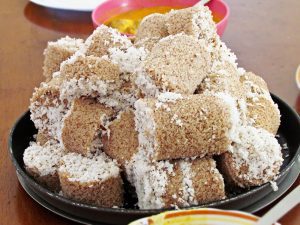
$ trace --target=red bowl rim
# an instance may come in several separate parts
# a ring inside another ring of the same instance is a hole
[[[214,0],[220,2],[225,8],[225,16],[216,24],[217,28],[218,26],[222,26],[224,24],[225,26],[227,22],[230,15],[230,9],[228,5],[225,1],[221,0]]]
[[[213,1],[221,3],[225,8],[225,14],[223,18],[215,25],[218,27],[224,25],[222,24],[226,25],[228,18],[230,14],[230,9],[227,3],[222,0],[211,0]],[[102,6],[102,5],[107,4],[107,3],[112,0],[106,0],[97,6],[92,12],[91,16],[93,24],[96,27],[103,24],[104,23],[99,23],[97,20],[96,14],[98,11]]]

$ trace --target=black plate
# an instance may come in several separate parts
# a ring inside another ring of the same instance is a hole
[[[278,185],[279,189],[275,192],[272,192],[264,197],[264,198],[255,203],[254,204],[242,209],[242,211],[250,213],[254,213],[270,204],[283,195],[292,185],[297,179],[299,175],[299,169],[300,164],[298,165],[294,165],[289,172],[286,177],[285,180]],[[69,214],[64,211],[61,210],[50,204],[41,198],[31,189],[26,184],[20,175],[18,175],[18,178],[21,184],[24,189],[34,200],[47,209],[56,214],[73,221],[87,225],[100,225],[99,222],[95,221],[91,221],[90,219],[84,219],[79,216],[81,215],[73,215]],[[106,225],[108,224],[101,223],[101,225]]]
[[[37,132],[30,118],[30,113],[27,112],[17,121],[10,134],[9,147],[12,160],[16,168],[17,173],[29,189],[48,204],[54,207],[65,214],[96,222],[110,224],[125,224],[139,218],[159,213],[164,210],[139,210],[134,208],[132,204],[127,204],[125,208],[105,208],[97,207],[72,201],[50,191],[46,189],[37,183],[29,176],[25,172],[23,164],[23,154],[24,150],[32,140],[32,136]],[[288,148],[283,150],[283,154],[285,159],[276,183],[281,184],[299,156],[300,154],[300,120],[298,115],[284,102],[272,94],[274,101],[278,104],[281,115],[281,125],[279,129],[279,137],[278,139],[281,144],[287,143]],[[229,193],[230,197],[224,200],[218,201],[203,205],[199,205],[199,207],[211,207],[225,209],[242,209],[252,205],[262,199],[273,191],[272,186],[268,183],[252,189]],[[127,202],[133,203],[133,199],[127,199]]]

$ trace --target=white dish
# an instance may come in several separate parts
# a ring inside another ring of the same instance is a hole
[[[92,11],[94,8],[106,0],[29,0],[34,3],[42,6],[51,8],[68,10],[83,11]]]

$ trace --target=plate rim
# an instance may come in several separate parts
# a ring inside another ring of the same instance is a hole
[[[91,4],[91,2],[88,6],[84,6],[84,4],[79,7],[75,4],[77,7],[73,7],[75,6],[72,4],[65,4],[67,3],[71,3],[68,1],[64,1],[64,0],[62,1],[66,3],[61,5],[61,1],[56,1],[58,0],[53,1],[37,0],[31,0],[29,1],[37,5],[48,8],[62,10],[78,11],[87,12],[92,12],[95,8],[107,0],[97,1],[99,2],[94,1],[90,1],[94,3],[95,4]],[[81,3],[82,2],[86,3],[86,0],[82,1],[83,0],[76,0],[77,3]],[[55,3],[59,3],[57,4],[53,4],[53,2]]]

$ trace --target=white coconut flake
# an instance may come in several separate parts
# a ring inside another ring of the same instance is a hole
[[[29,147],[25,149],[23,157],[23,160],[26,168],[33,169],[33,170],[38,172],[40,176],[52,175],[56,173],[61,157],[64,155],[64,151],[60,146],[58,143],[52,142],[49,141],[42,146],[34,142],[30,143]]]
[[[271,181],[269,182],[273,190],[274,191],[278,191],[278,186],[276,182],[275,181]]]
[[[144,48],[137,48],[133,46],[132,46],[125,50],[122,50],[118,48],[115,47],[108,50],[110,54],[110,58],[113,63],[118,65],[119,66],[121,71],[127,73],[133,73],[141,67],[142,60],[143,61],[146,57],[147,53]]]
[[[136,129],[138,133],[138,136],[139,144],[142,148],[147,149],[147,154],[154,154],[154,149],[156,148],[157,144],[155,137],[155,132],[156,126],[155,122],[153,118],[153,110],[146,105],[148,104],[141,99],[137,101],[136,101],[134,105],[135,109],[135,119]]]
[[[166,110],[168,112],[172,111],[168,105],[164,103],[176,103],[177,100],[183,99],[183,97],[182,95],[178,93],[169,92],[165,92],[160,94],[159,94],[157,98],[157,102],[155,103],[156,109],[162,108]],[[183,126],[183,122],[182,121],[177,114],[174,114],[171,119],[171,123],[175,123],[176,125],[181,127]]]
[[[256,128],[249,126],[243,126],[239,128],[238,137],[234,140],[232,157],[237,168],[239,168],[243,165],[247,166],[248,170],[247,174],[243,174],[243,179],[250,180],[259,179],[267,183],[271,179],[276,175],[274,170],[280,168],[283,161],[281,152],[281,148],[277,140],[273,136],[273,135],[265,130],[260,128]]]
[[[83,40],[81,39],[71,38],[68,36],[61,38],[56,41],[52,42],[48,42],[48,46],[55,47],[63,48],[72,52],[74,52],[78,50],[83,44]],[[44,54],[45,56],[47,48],[45,49]]]
[[[183,126],[183,123],[181,119],[180,120],[177,114],[174,114],[172,118],[171,117],[171,122],[176,124],[177,125],[181,127]]]
[[[91,77],[90,79],[85,78],[81,78],[77,79],[73,78],[72,79],[66,80],[62,83],[60,90],[60,98],[63,102],[63,100],[67,100],[70,104],[74,99],[79,98],[83,96],[94,97],[105,96],[111,91],[114,89],[112,84],[109,85],[109,83],[101,80],[95,79],[94,81]]]
[[[145,71],[137,71],[137,76],[135,82],[135,83],[140,90],[148,97],[154,97],[158,96],[160,92],[158,88],[155,84],[153,80],[149,77]]]
[[[181,161],[180,162],[180,166],[182,173],[183,177],[182,184],[182,197],[184,201],[184,206],[185,206],[195,205],[199,203],[195,197],[195,191],[193,185],[192,177],[193,175],[191,167],[191,162],[190,162],[183,160]]]
[[[59,172],[66,173],[69,181],[73,182],[77,181],[82,183],[96,181],[103,181],[110,178],[119,176],[119,169],[116,163],[107,156],[104,152],[100,152],[91,158],[85,157],[79,154],[75,153],[70,153],[63,156],[61,160],[62,164],[59,168]]]
[[[138,153],[133,157],[131,163],[127,166],[126,171],[130,176],[130,182],[135,186],[138,199],[138,206],[142,209],[151,209],[155,208],[159,209],[165,206],[163,199],[165,193],[168,180],[168,174],[173,174],[173,165],[167,161],[154,162],[150,162],[149,158],[145,154],[145,153],[141,147]]]
[[[237,133],[237,128],[240,126],[241,122],[240,118],[240,114],[238,110],[236,101],[233,97],[228,94],[220,92],[216,93],[213,94],[213,95],[221,99],[228,107],[230,111],[230,115],[231,127],[228,133],[229,138],[233,141],[236,137]]]
[[[30,110],[31,114],[30,117],[33,122],[34,122],[35,126],[37,129],[45,132],[51,137],[54,139],[59,140],[60,135],[61,137],[62,122],[65,115],[67,113],[68,107],[61,102],[57,99],[44,98],[46,96],[41,96],[42,100],[43,98],[44,100],[43,104],[38,101],[32,102],[30,106]]]
[[[138,137],[139,143],[138,152],[133,156],[131,160],[126,166],[126,173],[128,176],[128,180],[135,186],[138,199],[138,204],[141,209],[162,208],[165,204],[163,200],[163,197],[165,193],[168,180],[168,175],[174,175],[173,166],[169,161],[151,162],[151,156],[154,152],[156,146],[155,133],[155,123],[153,119],[153,113],[152,109],[148,107],[146,102],[142,99],[135,102],[135,119],[136,129],[138,132]]]
[[[157,99],[158,99],[159,102],[165,103],[169,102],[174,103],[178,100],[183,99],[183,96],[181,94],[172,92],[165,92],[160,94],[159,94]]]
[[[208,51],[212,52],[215,46],[214,41],[217,36],[215,23],[213,22],[211,12],[207,7],[199,6],[198,8],[198,12],[193,15],[193,19],[192,22],[193,22],[194,28],[198,30],[197,34],[197,38],[200,40],[204,40],[206,44]]]
[[[240,67],[239,66],[237,70],[239,75],[242,76],[246,73],[246,70],[244,68]]]

